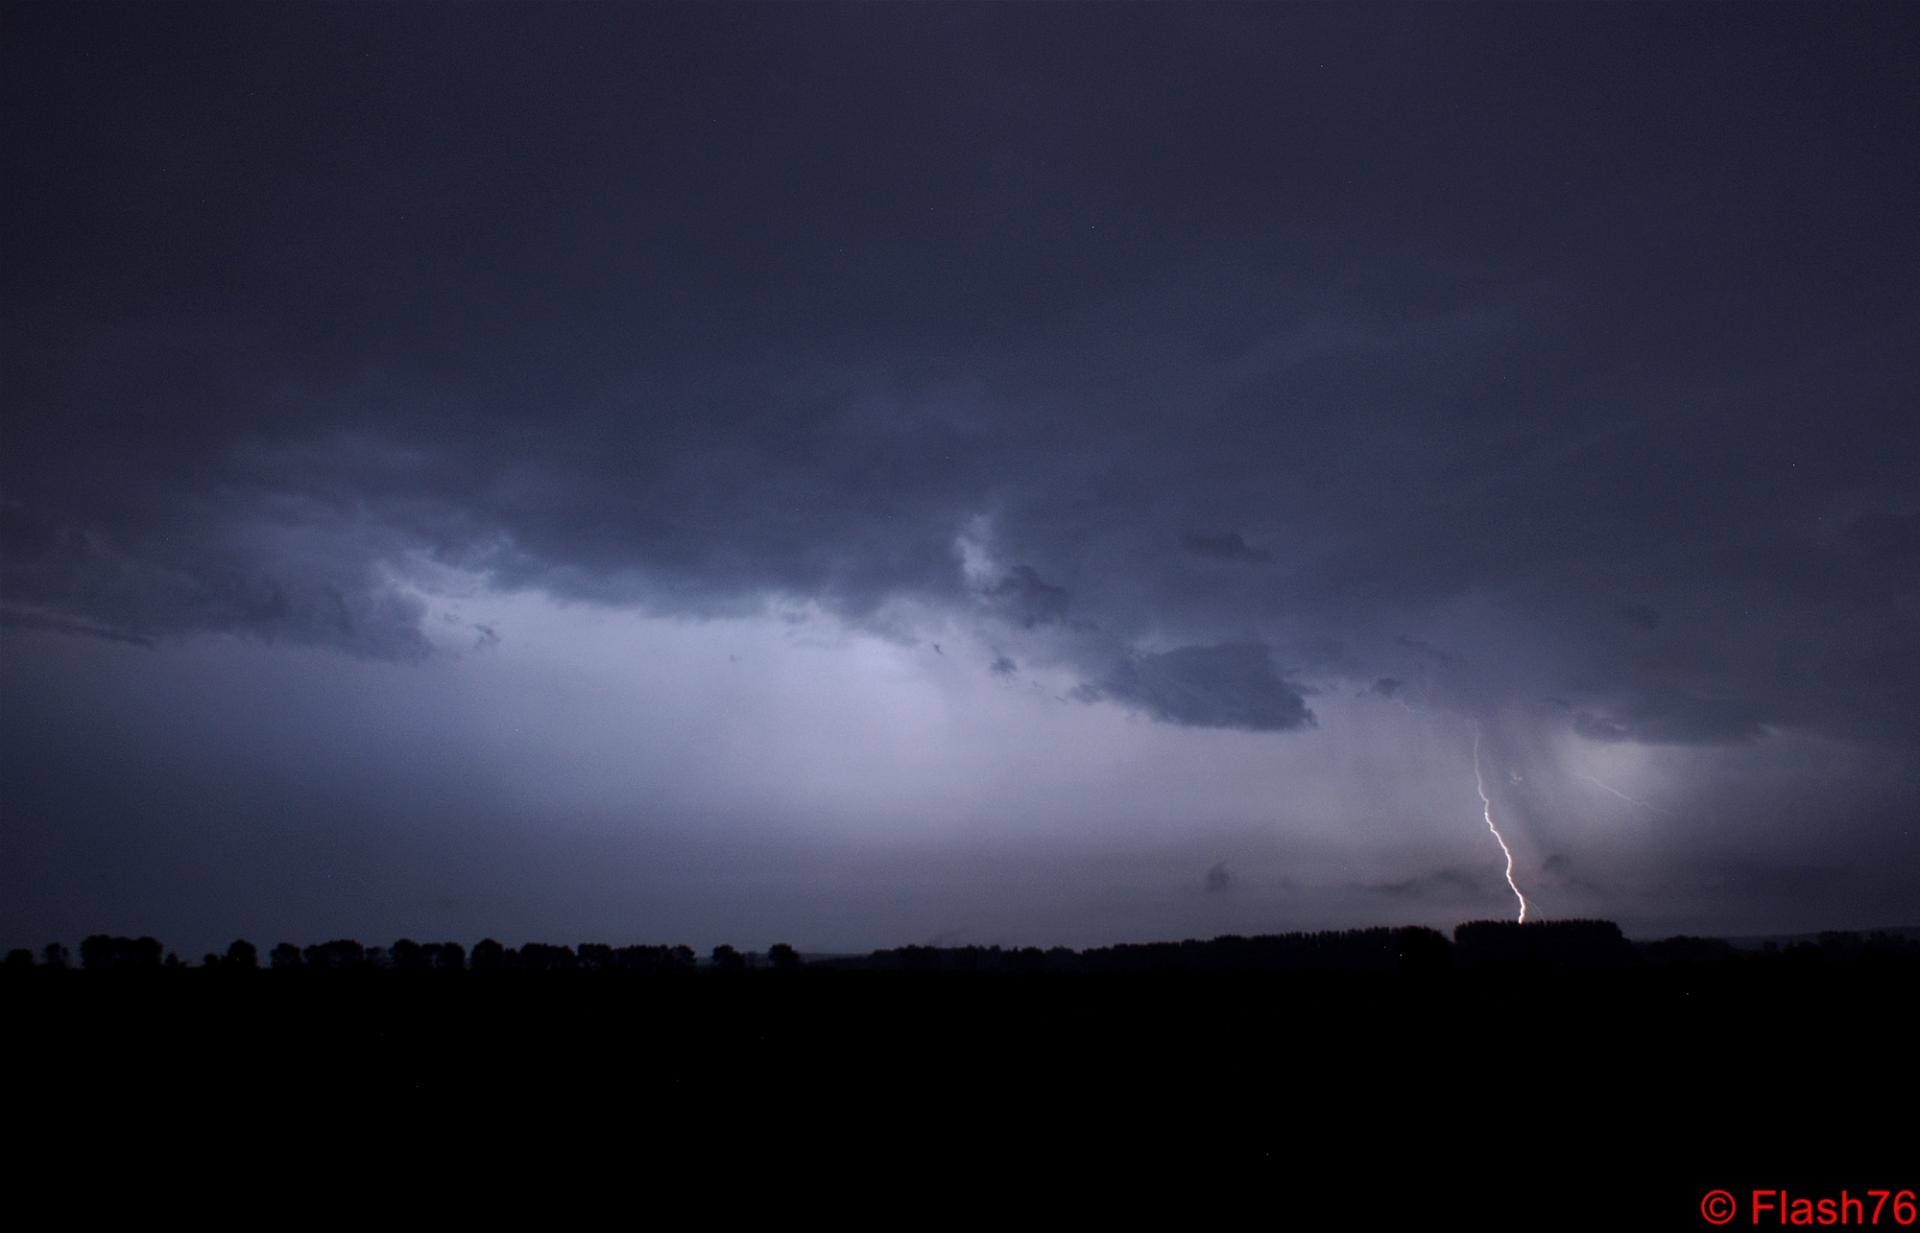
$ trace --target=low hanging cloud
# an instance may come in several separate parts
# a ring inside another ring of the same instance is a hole
[[[1066,589],[1046,582],[1032,567],[1023,564],[1016,566],[1001,580],[985,590],[984,594],[1006,618],[1023,628],[1030,629],[1059,621],[1065,616],[1071,597]]]
[[[1590,740],[1605,742],[1633,741],[1646,744],[1695,745],[1751,742],[1767,735],[1766,711],[1749,700],[1734,698],[1704,698],[1676,691],[1660,691],[1645,694],[1614,710],[1582,710],[1573,715],[1573,731]]]
[[[1138,709],[1154,719],[1183,726],[1272,732],[1311,727],[1317,723],[1300,686],[1281,677],[1266,646],[1259,643],[1233,643],[1210,646],[1185,646],[1166,652],[1137,654],[1123,660],[1103,680],[1082,686],[1076,693],[1085,701],[1107,700]]]
[[[1451,867],[1402,879],[1365,884],[1361,889],[1370,893],[1397,899],[1420,900],[1469,900],[1487,897],[1491,892],[1490,884],[1482,875],[1468,870]]]
[[[0,623],[22,628],[45,628],[150,647],[158,638],[208,632],[236,633],[268,642],[328,646],[357,656],[391,660],[421,659],[430,650],[421,624],[427,607],[382,575],[379,558],[394,537],[304,509],[298,519],[265,517],[258,509],[233,510],[224,518],[203,516],[190,505],[150,525],[92,526],[11,504],[0,510],[0,557],[5,563]]]

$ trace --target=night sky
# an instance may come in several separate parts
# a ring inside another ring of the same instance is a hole
[[[1638,936],[1920,925],[1920,5],[1869,5],[142,5],[5,5],[0,517],[0,943],[29,947],[97,932],[153,933],[191,957],[236,937],[677,942],[836,951],[918,942],[1053,945],[1514,916],[1493,818],[1535,918],[1606,916]]]

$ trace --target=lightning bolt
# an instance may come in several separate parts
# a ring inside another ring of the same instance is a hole
[[[1513,873],[1514,861],[1511,851],[1492,818],[1490,800],[1485,791],[1479,754],[1480,742],[1480,731],[1478,723],[1470,721],[1473,737],[1473,756],[1476,787],[1483,804],[1483,816],[1487,826],[1499,845],[1505,858],[1505,877],[1519,904],[1517,923],[1525,923],[1529,903],[1515,881]]]
[[[1575,771],[1576,777],[1583,779],[1598,788],[1626,802],[1653,813],[1662,814],[1667,812],[1658,807],[1629,795],[1619,790],[1591,775]]]

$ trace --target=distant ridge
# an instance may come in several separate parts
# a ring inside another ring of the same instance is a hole
[[[1720,939],[1741,950],[1763,950],[1769,944],[1782,948],[1798,944],[1817,944],[1824,938],[1853,936],[1863,938],[1879,935],[1886,935],[1909,941],[1920,941],[1920,926],[1911,925],[1877,928],[1828,930],[1790,934],[1725,936]]]

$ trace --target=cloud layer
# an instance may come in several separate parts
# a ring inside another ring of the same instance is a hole
[[[1517,768],[1557,741],[1593,760],[1690,755],[1710,819],[1715,760],[1798,741],[1904,771],[1920,743],[1920,431],[1917,291],[1920,119],[1899,8],[1462,10],[1149,6],[1104,12],[1038,7],[497,10],[458,24],[437,13],[293,5],[270,10],[33,8],[11,16],[5,72],[20,120],[5,133],[8,393],[0,447],[0,639],[24,647],[46,635],[171,655],[210,637],[333,654],[398,671],[543,635],[488,608],[525,600],[650,617],[804,624],[956,658],[988,685],[1064,702],[1093,727],[1130,715],[1186,735],[1336,742],[1322,763],[1353,800],[1411,737],[1370,724],[1501,725]],[[1860,854],[1895,841],[1907,799],[1861,785],[1828,797]],[[1324,880],[1404,900],[1472,890],[1440,866]],[[1809,837],[1798,815],[1761,805],[1753,827]]]

